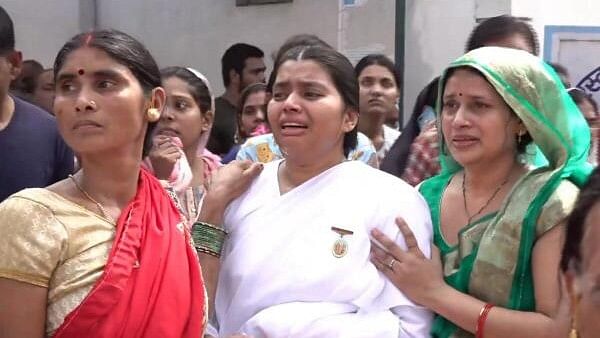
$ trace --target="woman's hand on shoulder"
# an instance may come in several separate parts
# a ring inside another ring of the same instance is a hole
[[[428,299],[437,294],[435,291],[442,289],[446,284],[443,279],[442,265],[439,252],[435,246],[432,247],[431,260],[426,257],[418,246],[416,238],[410,228],[401,217],[396,219],[396,223],[406,242],[407,250],[403,250],[399,245],[389,238],[376,228],[372,231],[372,236],[380,245],[374,242],[371,246],[371,259],[375,266],[401,291],[409,298],[413,301],[427,307]]]
[[[246,191],[252,182],[260,173],[263,167],[262,163],[254,163],[250,161],[241,161],[235,160],[221,167],[217,171],[213,173],[208,183],[207,192],[207,197],[220,202],[225,205],[232,201]]]
[[[223,166],[213,173],[207,184],[206,194],[203,200],[199,220],[213,224],[222,224],[225,209],[230,202],[246,191],[252,182],[262,170],[263,166],[261,163],[253,163],[250,161],[241,161],[235,160]]]

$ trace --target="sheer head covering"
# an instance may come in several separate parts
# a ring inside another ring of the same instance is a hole
[[[536,240],[545,233],[563,222],[579,190],[565,179],[580,187],[587,179],[592,167],[586,162],[590,141],[590,131],[582,115],[552,68],[537,57],[524,51],[497,47],[484,47],[472,51],[452,62],[441,77],[437,105],[441,113],[444,86],[452,69],[466,67],[478,71],[493,87],[523,123],[533,141],[533,148],[547,160],[545,165],[530,171],[518,180],[498,210],[463,228],[458,234],[458,244],[452,247],[444,240],[440,225],[441,201],[445,188],[452,177],[461,167],[447,150],[443,138],[440,117],[437,122],[441,145],[440,150],[441,174],[422,182],[420,190],[430,207],[434,226],[434,241],[443,258],[445,280],[452,287],[486,302],[510,309],[522,311],[535,311],[535,289],[532,266],[533,262],[532,254]],[[432,332],[435,337],[465,337],[468,333],[439,315],[434,322]],[[535,158],[525,157],[529,162]]]
[[[449,70],[460,67],[468,67],[479,71],[494,88],[523,123],[538,149],[548,161],[549,169],[559,169],[555,179],[566,178],[578,185],[582,185],[591,171],[591,166],[586,163],[590,145],[590,130],[583,116],[569,95],[556,72],[542,60],[531,54],[520,50],[497,47],[483,47],[470,52],[451,63],[440,78],[440,90],[438,94],[437,111],[441,112],[441,106],[444,89]],[[459,171],[460,166],[447,151],[441,128],[441,119],[438,119],[438,129],[442,146],[440,157],[443,173]]]

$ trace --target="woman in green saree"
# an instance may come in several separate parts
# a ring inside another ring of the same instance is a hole
[[[414,301],[429,308],[438,314],[432,330],[432,337],[473,337],[509,337],[563,337],[569,325],[560,302],[559,262],[564,233],[564,220],[574,205],[580,185],[584,183],[591,169],[585,162],[589,148],[590,133],[584,119],[554,71],[540,59],[526,52],[498,47],[484,47],[468,53],[451,64],[441,77],[438,101],[438,128],[441,132],[441,174],[421,183],[420,190],[431,209],[434,232],[434,243],[440,252],[431,260],[425,259],[413,240],[409,229],[398,219],[398,224],[405,236],[408,249],[404,251],[379,233],[372,234],[385,250],[375,249],[372,258],[380,270]],[[535,158],[525,150],[532,141],[548,160],[548,166],[532,170],[526,159]]]

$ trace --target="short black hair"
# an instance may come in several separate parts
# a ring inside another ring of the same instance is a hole
[[[13,22],[9,15],[4,8],[0,5],[0,54],[9,51],[14,50],[15,46],[15,40],[14,27]]]
[[[488,45],[488,43],[498,40],[510,37],[514,35],[520,35],[524,37],[528,43],[534,55],[539,55],[539,44],[537,35],[532,26],[528,23],[526,18],[521,18],[508,15],[501,15],[486,19],[473,29],[468,39],[466,46],[466,52]]]
[[[222,75],[223,83],[226,88],[230,83],[229,73],[232,70],[241,75],[244,68],[246,59],[254,57],[255,58],[263,58],[264,54],[262,50],[255,46],[244,43],[236,43],[228,48],[223,55],[221,61]]]
[[[34,92],[37,85],[37,80],[39,76],[44,70],[43,66],[38,61],[31,59],[22,62],[22,66],[21,73],[18,77],[11,82],[10,87],[11,90],[17,91],[21,94],[26,94],[30,95]]]
[[[360,59],[355,68],[355,74],[358,79],[363,70],[369,66],[373,65],[377,65],[381,66],[385,68],[392,74],[398,88],[401,86],[402,75],[400,71],[395,65],[393,61],[386,56],[382,54],[370,54]]]
[[[349,60],[342,54],[331,48],[316,46],[297,46],[284,53],[275,66],[273,70],[273,77],[276,79],[278,71],[282,64],[288,60],[301,61],[309,60],[317,63],[329,74],[334,84],[346,107],[359,111],[359,89],[357,77],[355,76],[353,67]],[[345,133],[343,143],[343,152],[346,157],[357,145],[357,124],[353,130]],[[270,83],[267,88],[268,92],[272,92],[274,83]]]
[[[86,33],[80,33],[69,40],[65,44],[59,51],[54,62],[54,74],[55,80],[69,54],[82,47],[88,47],[95,48],[102,51],[119,63],[125,66],[129,69],[140,84],[143,90],[145,95],[149,95],[154,88],[161,87],[161,78],[159,69],[156,62],[150,53],[143,44],[131,36],[118,30],[109,29],[107,30],[97,30]],[[148,122],[148,127],[144,138],[143,157],[147,156],[152,146],[152,132],[156,126],[157,122]]]
[[[600,200],[600,168],[595,168],[587,182],[582,188],[579,193],[576,203],[567,220],[566,237],[563,248],[560,266],[563,271],[567,271],[570,268],[574,269],[576,273],[580,273],[582,256],[581,249],[582,240],[586,231],[585,226],[586,220],[591,210]],[[597,223],[593,223],[593,226],[597,226]]]

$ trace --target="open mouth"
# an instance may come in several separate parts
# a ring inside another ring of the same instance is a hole
[[[289,122],[291,123],[285,123],[281,124],[281,135],[286,136],[300,136],[304,134],[308,128],[306,125],[298,123],[293,123]]]
[[[281,127],[283,130],[288,129],[288,130],[299,129],[307,129],[307,126],[305,125],[300,124],[296,123],[285,123],[281,125]]]

